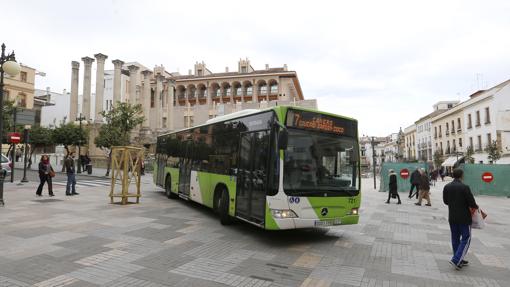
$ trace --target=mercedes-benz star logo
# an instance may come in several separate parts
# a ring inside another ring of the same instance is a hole
[[[322,208],[321,213],[322,216],[326,216],[328,213],[328,209],[326,208]]]

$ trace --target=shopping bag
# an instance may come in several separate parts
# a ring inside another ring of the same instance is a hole
[[[487,215],[479,208],[477,209],[471,209],[472,221],[471,227],[475,229],[483,229],[485,226],[485,218]]]

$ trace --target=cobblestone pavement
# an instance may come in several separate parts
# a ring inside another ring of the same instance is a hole
[[[56,197],[35,197],[35,183],[21,186],[7,183],[5,192],[6,206],[0,209],[0,286],[440,286],[510,286],[510,198],[477,197],[477,201],[489,213],[487,229],[474,231],[471,248],[467,258],[471,265],[456,272],[448,263],[451,252],[445,205],[441,201],[442,182],[432,189],[432,207],[417,206],[402,193],[403,205],[385,204],[386,194],[373,191],[370,180],[365,180],[360,224],[326,229],[267,232],[243,223],[224,227],[210,210],[189,202],[166,199],[161,190],[151,185],[151,177],[143,178],[143,196],[141,203],[124,206],[109,203],[107,196],[109,188],[105,186],[84,186],[79,188],[80,196],[64,197],[64,186],[55,185]]]

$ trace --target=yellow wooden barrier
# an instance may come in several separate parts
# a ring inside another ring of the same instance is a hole
[[[121,204],[127,204],[129,197],[136,197],[136,203],[139,203],[139,198],[141,197],[140,188],[141,179],[140,174],[141,166],[143,158],[143,149],[141,148],[126,146],[117,146],[112,148],[111,167],[112,171],[111,184],[111,189],[110,193],[111,203],[114,203],[114,197],[121,197]],[[134,181],[134,191],[129,188],[133,186],[132,183]]]

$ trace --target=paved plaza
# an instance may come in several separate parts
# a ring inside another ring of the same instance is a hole
[[[140,203],[123,206],[109,203],[109,185],[80,185],[80,196],[64,197],[64,185],[55,185],[55,198],[48,197],[46,188],[42,198],[35,197],[35,183],[31,182],[23,186],[7,183],[5,194],[6,206],[0,209],[0,286],[442,286],[510,286],[510,199],[480,196],[475,199],[489,214],[486,230],[473,230],[473,238],[468,256],[471,265],[457,272],[448,264],[451,254],[446,207],[442,204],[441,191],[444,183],[439,183],[432,190],[432,207],[418,207],[402,193],[403,205],[385,204],[386,194],[374,191],[370,179],[363,180],[364,185],[360,224],[323,229],[268,232],[244,223],[222,226],[212,211],[190,202],[167,199],[161,190],[152,184],[150,175],[143,178],[143,196]]]

